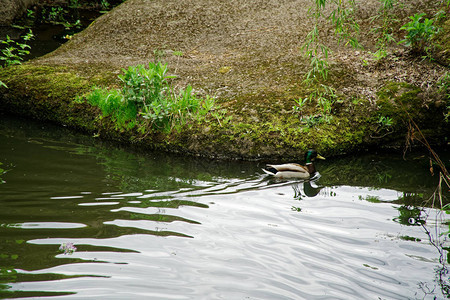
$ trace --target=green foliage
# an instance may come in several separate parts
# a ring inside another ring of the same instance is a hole
[[[47,16],[49,21],[56,24],[59,22],[63,22],[65,21],[64,14],[64,10],[63,8],[58,6],[59,7],[53,7],[48,11],[48,15]]]
[[[354,13],[356,9],[356,5],[354,0],[335,0],[333,1],[336,6],[332,11],[328,18],[331,23],[334,27],[335,34],[338,38],[338,43],[345,42],[345,45],[349,45],[353,48],[359,48],[360,45],[356,37],[359,32],[359,26],[356,21]]]
[[[325,123],[330,123],[331,119],[332,119],[331,116],[317,115],[309,115],[304,117],[303,118],[302,116],[301,121],[306,124],[308,128],[311,128],[319,125]]]
[[[6,40],[0,40],[1,44],[5,45],[5,48],[1,50],[1,54],[0,59],[3,63],[5,67],[13,65],[21,64],[24,56],[30,54],[29,50],[27,50],[31,48],[27,43],[35,37],[30,29],[29,32],[22,36],[23,42],[17,41],[12,40],[7,34]]]
[[[78,0],[70,0],[68,6],[69,9],[65,9],[60,6],[47,7],[43,7],[41,13],[41,18],[40,22],[55,25],[63,25],[66,30],[81,29],[82,25],[79,19],[79,12],[78,10],[80,6]]]
[[[29,18],[31,19],[35,17],[35,14],[33,10],[27,9],[26,14],[28,19]]]
[[[335,89],[329,86],[321,84],[318,89],[317,87],[314,91],[310,94],[310,98],[316,100],[317,102],[317,106],[321,109],[323,113],[327,115],[331,113],[332,106],[335,102],[337,99],[337,97]]]
[[[332,119],[331,113],[333,104],[337,101],[337,97],[335,89],[327,85],[321,84],[313,86],[312,92],[305,98],[300,98],[294,101],[298,104],[293,107],[294,113],[297,112],[301,113],[303,109],[307,102],[316,104],[316,107],[318,107],[322,114],[310,116],[301,117],[301,121],[305,123],[309,127],[313,127],[320,124],[325,123],[330,123]]]
[[[438,33],[438,27],[434,26],[434,20],[426,18],[422,20],[424,13],[418,13],[413,16],[410,16],[411,21],[407,23],[399,29],[407,31],[407,33],[404,40],[399,41],[409,47],[415,52],[421,53],[425,53],[428,55],[432,47],[431,42],[432,38]]]
[[[372,30],[377,36],[376,47],[377,51],[373,54],[377,60],[387,56],[387,47],[391,44],[395,42],[393,27],[394,23],[398,21],[394,13],[394,8],[397,3],[397,0],[380,0],[380,7],[377,14],[370,19],[372,23],[378,22],[379,25],[375,25]]]
[[[355,4],[355,0],[314,0],[315,6],[309,9],[309,12],[314,21],[313,29],[308,33],[302,48],[306,56],[310,62],[310,67],[305,76],[304,83],[312,87],[313,90],[307,98],[296,100],[296,105],[293,106],[293,111],[301,113],[306,102],[315,103],[317,107],[321,110],[322,114],[305,117],[301,116],[301,121],[309,127],[313,127],[323,123],[330,123],[332,119],[331,113],[333,105],[337,98],[335,91],[332,87],[325,84],[320,83],[328,80],[329,72],[329,55],[331,51],[324,41],[322,43],[319,27],[321,19],[325,18],[327,22],[331,24],[339,43],[344,43],[354,48],[360,47],[356,37],[359,30],[359,26],[354,18]],[[330,14],[325,15],[324,10],[327,4],[332,4],[332,9]]]
[[[173,129],[180,131],[183,126],[191,119],[202,120],[213,108],[215,104],[214,99],[208,96],[204,99],[199,98],[193,91],[191,86],[189,84],[185,89],[181,89],[178,94],[172,92],[165,97],[155,98],[154,101],[150,102],[146,110],[147,112],[143,114],[144,118],[151,120],[154,128],[165,132],[169,132]]]
[[[101,3],[100,3],[102,10],[101,12],[104,12],[109,10],[110,8],[110,3],[106,0],[101,0]]]
[[[298,100],[294,100],[296,104],[292,108],[294,112],[296,112],[301,113],[303,110],[305,106],[307,101],[308,101],[308,98],[299,98]]]
[[[318,24],[316,24],[312,30],[308,34],[306,38],[305,42],[302,46],[302,50],[303,50],[310,61],[310,67],[309,71],[305,74],[305,82],[310,83],[319,80],[319,78],[326,80],[328,77],[328,71],[329,65],[328,60],[329,48],[325,44],[321,43],[319,39],[319,35]]]
[[[325,43],[321,41],[319,29],[320,20],[324,17],[324,11],[326,4],[330,3],[334,5],[330,14],[325,17],[326,19],[333,27],[339,43],[345,42],[345,45],[350,45],[355,48],[359,47],[358,41],[355,37],[359,31],[359,27],[354,18],[355,4],[354,0],[315,0],[315,6],[309,9],[310,14],[314,21],[314,27],[308,34],[302,47],[302,49],[310,61],[310,68],[304,77],[307,83],[315,82],[323,80],[327,80],[328,76],[329,64],[328,60],[330,49]]]
[[[162,58],[166,56],[166,50],[162,49],[157,49],[153,50],[154,59],[155,63],[161,60],[162,60]]]
[[[392,128],[394,124],[394,122],[392,118],[381,115],[380,114],[378,121],[377,120],[378,126],[379,127],[375,130],[374,135],[371,135],[372,138],[381,138],[393,133]],[[379,173],[378,176],[379,181],[382,182],[382,181],[387,182],[387,181],[391,176],[388,174]]]
[[[79,0],[69,0],[69,8],[77,9],[81,6],[79,2]]]
[[[439,91],[443,93],[444,93],[444,95],[445,99],[450,100],[450,75],[447,71],[439,80],[438,83]]]
[[[444,97],[446,108],[444,115],[445,121],[448,123],[450,120],[450,74],[447,72],[439,79],[438,84],[438,88],[440,92],[444,95]]]
[[[94,87],[91,92],[87,95],[87,99],[88,103],[94,106],[98,106],[101,110],[104,116],[110,116],[112,120],[116,123],[118,128],[126,127],[131,128],[135,125],[134,121],[136,117],[137,111],[136,107],[134,103],[125,101],[125,100],[122,94],[119,90],[111,90],[103,89],[98,87]]]
[[[155,63],[150,62],[148,68],[143,65],[131,66],[127,69],[122,69],[124,74],[118,76],[123,83],[122,92],[127,102],[134,102],[139,109],[143,109],[145,113],[149,113],[149,107],[151,104],[156,105],[155,102],[162,103],[167,94],[170,93],[169,88],[168,79],[176,77],[174,76],[167,75],[167,64],[164,65],[159,62]]]
[[[178,131],[191,120],[203,121],[209,113],[220,123],[220,119],[227,123],[231,118],[225,118],[223,111],[213,111],[216,106],[213,98],[208,96],[204,99],[200,98],[193,92],[193,88],[189,85],[184,89],[175,92],[169,84],[168,80],[175,77],[167,74],[168,69],[167,64],[157,63],[150,62],[147,69],[144,65],[132,66],[127,69],[122,69],[123,73],[117,77],[122,81],[123,85],[122,90],[108,90],[96,87],[87,95],[87,99],[90,104],[100,108],[104,116],[110,116],[120,129],[124,127],[131,128],[135,126],[137,117],[141,117],[149,122],[153,129],[168,133],[175,129]],[[74,100],[78,103],[80,98]]]
[[[172,54],[178,57],[179,57],[183,56],[183,52],[181,51],[173,51],[173,53]]]
[[[0,40],[0,44],[5,45],[3,50],[1,50],[0,61],[3,61],[3,66],[6,67],[11,65],[15,65],[19,64],[23,61],[23,57],[29,54],[29,50],[31,47],[27,44],[34,36],[30,28],[29,32],[22,36],[22,42],[13,40],[7,35],[5,40]],[[0,80],[0,87],[4,87],[7,88],[6,84]],[[2,67],[0,64],[0,68]]]
[[[393,121],[390,117],[380,116],[378,120],[378,124],[383,128],[389,127],[393,125]]]
[[[190,102],[196,102],[196,96],[191,94],[192,87],[188,86],[187,90],[181,90],[179,96],[180,97],[162,97],[153,99],[146,107],[146,111],[143,115],[143,117],[152,121],[154,128],[162,130],[169,133],[173,125],[177,125],[184,124],[184,117],[189,111],[190,106]],[[179,127],[177,126],[177,130]]]
[[[0,168],[0,175],[1,176],[7,172],[7,170],[6,170],[1,167]],[[0,178],[0,184],[2,184],[6,182],[4,181],[3,181],[1,177]],[[0,163],[0,167],[2,165],[1,161]]]

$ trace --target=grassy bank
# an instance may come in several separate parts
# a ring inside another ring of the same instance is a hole
[[[176,130],[159,130],[139,114],[135,116],[136,127],[117,126],[115,119],[103,113],[100,108],[80,99],[92,92],[92,86],[120,87],[117,75],[107,71],[80,74],[68,67],[28,64],[13,66],[0,70],[0,77],[8,87],[1,90],[1,109],[17,114],[29,116],[36,119],[53,121],[99,137],[131,144],[145,148],[213,157],[248,159],[294,159],[300,157],[305,149],[313,147],[326,155],[337,155],[372,147],[401,147],[408,128],[408,120],[409,116],[419,124],[431,140],[444,142],[445,137],[448,133],[448,127],[443,118],[435,118],[444,114],[445,106],[424,101],[421,88],[405,83],[399,82],[388,82],[379,90],[376,105],[363,98],[354,98],[350,99],[337,95],[328,114],[328,119],[324,120],[326,113],[320,105],[310,105],[301,110],[292,95],[281,96],[277,94],[269,95],[247,95],[230,102],[218,99],[224,109],[221,118],[211,115],[200,120],[193,119]],[[389,119],[391,124],[383,124],[381,117]]]

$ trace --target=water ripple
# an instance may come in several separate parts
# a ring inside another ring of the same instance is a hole
[[[75,299],[89,298],[104,299],[370,299],[431,299],[435,296],[444,298],[438,283],[440,254],[429,242],[429,237],[422,226],[408,226],[399,222],[400,207],[399,198],[405,194],[393,188],[372,188],[346,182],[340,185],[332,184],[333,177],[326,172],[315,185],[299,181],[273,181],[262,176],[257,164],[231,164],[174,158],[154,156],[142,156],[112,148],[96,148],[71,142],[67,145],[47,139],[38,139],[39,143],[28,143],[26,138],[19,138],[11,148],[10,140],[0,144],[1,153],[21,168],[7,173],[6,182],[0,189],[0,265],[2,277],[0,297],[41,296],[62,296]],[[433,219],[424,224],[435,232],[448,230],[448,224]],[[59,251],[60,245],[71,243],[76,249],[71,253]],[[424,286],[435,291],[433,295],[426,295]],[[433,217],[439,212],[429,209],[428,213]],[[29,153],[39,155],[30,160]]]

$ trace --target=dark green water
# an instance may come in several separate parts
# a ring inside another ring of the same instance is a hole
[[[323,177],[313,184],[293,181],[278,182],[267,179],[261,170],[263,163],[213,161],[126,149],[62,128],[0,115],[0,167],[8,171],[0,176],[4,182],[0,187],[0,298],[19,297],[51,297],[109,299],[435,299],[447,298],[449,279],[446,271],[447,253],[443,247],[448,246],[446,216],[431,207],[429,199],[436,187],[439,178],[430,176],[428,162],[420,153],[409,154],[405,162],[397,153],[348,157],[325,161],[317,166]],[[65,243],[73,243],[76,251],[65,253],[58,248]],[[442,156],[448,164],[449,156],[444,152]]]

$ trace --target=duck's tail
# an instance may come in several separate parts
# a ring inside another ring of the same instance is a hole
[[[270,166],[268,166],[264,169],[265,168],[261,169],[267,174],[273,176],[275,176],[278,171],[274,168]]]

